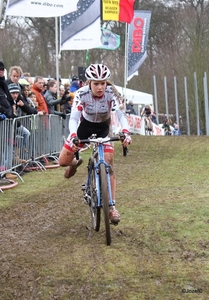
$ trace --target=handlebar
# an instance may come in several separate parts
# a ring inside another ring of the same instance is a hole
[[[93,136],[87,139],[81,139],[75,138],[73,142],[77,147],[80,143],[82,144],[97,143],[102,144],[107,142],[116,141],[121,141],[123,142],[125,138],[125,135],[122,133],[121,132],[118,136],[112,137],[107,137],[103,138],[101,137],[95,138],[97,137],[93,135]]]
[[[77,139],[77,141],[75,138],[74,142],[76,146],[77,145],[81,143],[82,144],[97,143],[103,144],[103,143],[111,141],[119,141],[120,139],[120,137],[113,137],[99,138],[101,137],[97,138],[91,138],[91,137],[87,139],[80,139],[82,140]]]
[[[77,147],[79,144],[83,144],[96,143],[102,144],[106,142],[120,141],[123,142],[125,138],[125,135],[123,133],[119,133],[119,135],[114,137],[110,137],[100,138],[102,137],[95,138],[97,137],[93,135],[93,136],[87,139],[81,139],[75,138],[73,142]],[[123,156],[126,156],[128,151],[127,147],[123,147]],[[80,158],[79,157],[78,152],[76,152],[76,159]]]

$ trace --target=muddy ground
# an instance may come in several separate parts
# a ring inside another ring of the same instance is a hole
[[[83,204],[81,186],[85,182],[87,158],[84,154],[84,163],[70,182],[63,177],[64,168],[53,169],[45,172],[32,172],[23,176],[24,182],[0,195],[0,300],[15,300],[90,299],[103,300],[116,299],[129,300],[157,299],[161,300],[194,299],[208,299],[208,258],[209,254],[208,237],[208,170],[204,166],[209,163],[208,156],[208,139],[170,138],[148,138],[134,137],[135,142],[130,148],[127,158],[122,157],[121,150],[116,148],[115,163],[117,179],[117,207],[121,215],[121,223],[117,226],[111,226],[112,246],[106,246],[103,222],[99,233],[94,232],[91,227],[90,213],[87,206]]]

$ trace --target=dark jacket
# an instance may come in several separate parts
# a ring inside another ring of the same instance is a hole
[[[64,104],[66,102],[65,97],[64,97],[57,99],[55,97],[54,93],[49,90],[47,90],[44,96],[45,97],[49,112],[49,114],[53,114],[62,116],[63,114],[63,113],[56,111],[54,106],[58,104]]]
[[[128,104],[127,103],[126,109],[126,113],[131,114],[137,115],[137,114],[133,106],[134,105]]]
[[[5,81],[5,77],[0,77],[0,113],[1,113],[5,114],[7,118],[15,118],[16,116],[13,111],[13,107],[14,103],[13,99],[8,89],[8,87]]]
[[[38,110],[36,108],[32,107],[28,104],[27,100],[24,95],[21,95],[22,97],[21,101],[24,103],[24,106],[20,106],[16,105],[17,114],[18,116],[29,115],[37,114],[38,112]],[[17,101],[18,103],[18,100]]]

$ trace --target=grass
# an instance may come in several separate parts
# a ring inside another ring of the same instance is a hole
[[[126,300],[151,299],[169,300],[184,299],[209,299],[209,242],[208,238],[209,216],[208,166],[209,162],[208,152],[209,148],[208,138],[203,136],[199,137],[153,137],[133,136],[133,143],[129,148],[128,156],[123,158],[120,146],[115,143],[115,166],[117,178],[117,207],[121,215],[120,225],[111,227],[112,242],[111,246],[105,246],[105,235],[103,223],[99,234],[91,230],[90,215],[86,206],[82,204],[82,194],[79,188],[86,178],[86,168],[81,165],[75,177],[68,181],[63,178],[63,169],[59,168],[44,172],[32,172],[23,177],[25,182],[20,184],[13,190],[8,190],[0,196],[1,218],[0,226],[4,229],[1,240],[2,252],[0,278],[0,294],[3,300],[12,299],[38,299],[42,300],[55,299],[122,299]],[[90,152],[84,152],[82,155],[86,164]]]

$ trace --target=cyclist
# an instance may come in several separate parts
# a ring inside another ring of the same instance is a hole
[[[144,116],[147,121],[148,130],[152,130],[153,129],[153,125],[152,125],[154,114],[150,106],[151,105],[147,105],[142,109],[141,114],[141,115],[143,118]]]
[[[64,145],[59,157],[59,164],[62,166],[67,166],[64,176],[67,178],[73,177],[76,172],[77,167],[81,165],[83,159],[76,160],[74,156],[75,152],[81,149],[82,145],[77,146],[73,143],[75,138],[83,139],[87,139],[93,134],[97,134],[97,137],[107,137],[109,132],[111,120],[111,112],[113,108],[117,115],[121,125],[122,131],[125,135],[125,139],[122,143],[124,147],[131,143],[131,138],[129,134],[129,128],[126,116],[124,110],[124,104],[118,96],[113,92],[115,88],[111,89],[111,85],[108,80],[110,77],[110,70],[106,65],[100,64],[91,64],[86,70],[85,75],[88,84],[80,88],[75,94],[74,101],[70,118],[69,125],[70,133]],[[114,163],[113,159],[114,149],[110,143],[106,143],[104,151],[105,153],[105,160],[111,167],[111,184],[113,201],[115,201],[116,182],[114,170]],[[115,206],[110,206],[110,221],[115,222],[120,222],[120,216],[118,212],[115,208]]]

